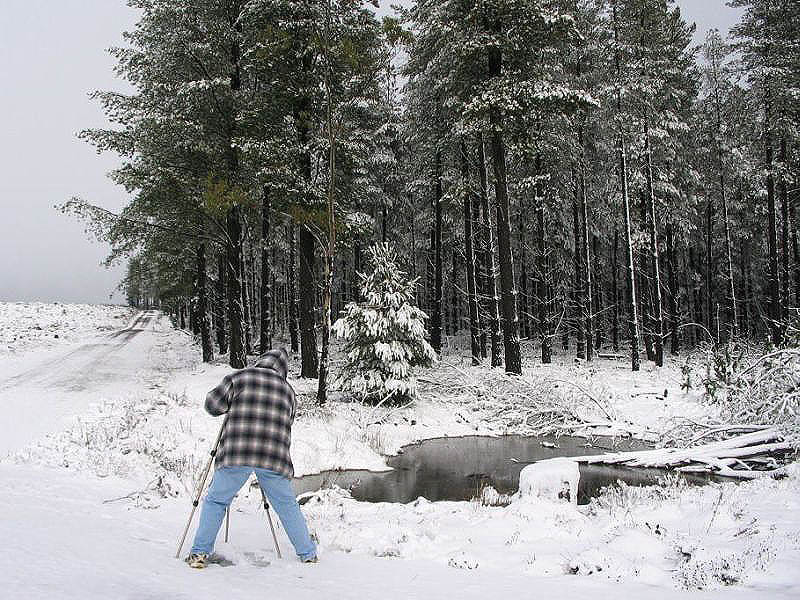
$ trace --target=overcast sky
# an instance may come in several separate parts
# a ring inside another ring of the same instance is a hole
[[[75,195],[117,211],[127,202],[124,191],[107,180],[105,174],[117,164],[114,155],[97,155],[92,147],[74,137],[82,128],[104,126],[104,117],[97,104],[89,100],[87,94],[94,89],[127,89],[113,76],[113,62],[104,49],[121,43],[121,32],[134,24],[136,15],[122,0],[2,0],[2,18],[0,22],[0,73],[4,85],[0,98],[0,215],[3,219],[0,234],[0,301],[35,300],[73,302],[122,302],[122,297],[114,292],[123,272],[121,267],[109,270],[101,266],[109,248],[87,238],[80,223],[52,208]],[[697,44],[703,40],[706,30],[715,26],[725,33],[738,18],[739,12],[725,6],[724,0],[678,0],[686,19],[698,22]],[[381,0],[382,7],[396,2]]]

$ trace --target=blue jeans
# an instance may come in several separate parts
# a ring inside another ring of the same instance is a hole
[[[296,499],[289,479],[271,470],[242,466],[219,467],[215,472],[202,507],[199,524],[191,551],[193,553],[211,553],[226,510],[236,494],[246,482],[254,471],[261,486],[284,527],[300,559],[307,559],[316,555],[316,547],[309,534],[307,526]]]

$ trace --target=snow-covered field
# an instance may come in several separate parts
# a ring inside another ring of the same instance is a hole
[[[303,566],[291,557],[290,546],[279,526],[284,559],[276,559],[257,492],[247,489],[234,501],[230,544],[219,543],[217,550],[237,564],[197,572],[172,558],[190,507],[191,489],[220,424],[201,410],[204,393],[230,370],[225,365],[202,365],[191,339],[156,313],[133,316],[124,309],[101,309],[60,312],[67,343],[42,349],[34,343],[21,344],[1,360],[3,413],[0,450],[9,453],[0,463],[0,534],[6,543],[0,555],[0,588],[6,598],[203,598],[264,596],[279,598],[424,598],[485,596],[603,598],[627,594],[642,598],[796,598],[800,590],[800,469],[793,465],[784,479],[689,488],[675,480],[662,488],[614,488],[586,507],[525,495],[504,507],[482,506],[480,502],[429,502],[422,498],[407,505],[357,502],[341,489],[326,490],[310,497],[303,508],[320,543],[321,563]],[[380,453],[394,452],[404,443],[436,436],[526,431],[530,415],[515,412],[491,393],[504,383],[487,370],[453,363],[444,367],[459,373],[449,386],[437,370],[422,375],[425,397],[411,408],[387,412],[335,400],[321,409],[312,403],[313,382],[293,379],[302,401],[293,435],[293,457],[298,475],[333,468],[386,468]],[[680,389],[681,377],[677,367],[631,374],[620,364],[577,365],[565,359],[562,364],[530,367],[525,377],[564,390],[585,389],[594,400],[581,400],[582,392],[560,396],[585,420],[597,421],[607,432],[655,437],[685,418],[704,420],[710,410]],[[22,305],[13,305],[16,317],[3,319],[3,338],[36,339]],[[54,315],[68,306],[26,305],[31,313]]]
[[[123,328],[135,312],[131,308],[112,305],[99,305],[26,302],[0,302],[0,356],[17,355],[32,350],[39,350],[72,342],[81,341],[102,331],[111,331]]]

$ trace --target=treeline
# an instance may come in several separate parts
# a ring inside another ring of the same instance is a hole
[[[348,0],[129,0],[142,13],[124,48],[114,49],[120,75],[134,85],[134,94],[96,92],[115,128],[81,133],[101,151],[117,151],[124,163],[111,175],[133,195],[130,205],[118,216],[76,199],[65,207],[88,218],[114,249],[110,259],[129,258],[124,288],[132,305],[160,306],[199,335],[205,360],[228,353],[232,367],[243,367],[247,354],[285,337],[301,355],[303,377],[320,377],[318,400],[325,401],[331,318],[359,294],[357,273],[366,271],[365,249],[378,240],[393,244],[418,282],[416,302],[427,311],[431,345],[440,352],[449,336],[467,332],[474,364],[486,359],[514,373],[522,372],[521,338],[536,339],[545,363],[558,345],[589,361],[599,352],[627,352],[635,371],[642,355],[661,366],[664,354],[705,341],[718,343],[742,336],[784,343],[793,308],[800,306],[800,253],[797,234],[798,106],[800,4],[787,0],[732,0],[745,14],[727,41],[713,30],[701,48],[692,47],[693,31],[670,0],[447,0],[415,2],[396,18],[377,19],[362,3]]]

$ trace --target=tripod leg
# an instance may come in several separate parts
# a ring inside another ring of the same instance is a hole
[[[282,556],[278,542],[274,527],[269,508],[269,505],[265,493],[263,489],[261,489],[263,504],[267,517],[269,524],[275,547],[278,558],[282,560]]]
[[[224,540],[226,544],[229,540],[230,518],[230,507],[229,505],[226,509],[225,533]]]
[[[197,493],[193,501],[191,512],[185,528],[181,537],[175,558],[179,558],[183,546],[195,513],[207,479],[216,455],[229,415],[227,413],[219,430],[208,461],[203,472],[200,483],[197,490]]]
[[[191,512],[182,535],[180,541],[175,557],[175,558],[179,558],[183,546],[200,499],[210,470],[211,465],[214,459],[212,454],[205,468],[193,502]]]

